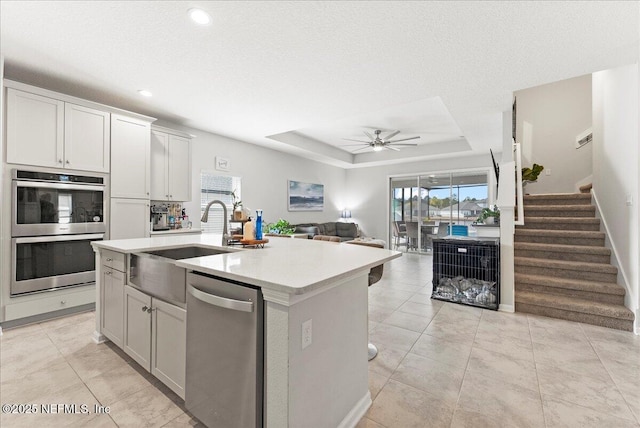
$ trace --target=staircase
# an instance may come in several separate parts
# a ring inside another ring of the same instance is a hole
[[[625,290],[617,284],[617,268],[610,264],[611,251],[604,247],[605,235],[600,229],[600,220],[595,217],[595,207],[591,205],[591,193],[570,194],[524,195],[525,226],[516,226],[514,247],[515,253],[515,301],[516,311],[569,320],[628,331],[633,331],[634,314],[624,304]]]

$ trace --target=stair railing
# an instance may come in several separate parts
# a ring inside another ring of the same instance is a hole
[[[522,164],[521,145],[513,140],[514,159],[516,164],[516,194],[517,218],[514,224],[517,225],[525,225],[524,218],[523,191],[522,168]]]

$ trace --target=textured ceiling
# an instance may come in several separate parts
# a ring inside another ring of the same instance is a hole
[[[6,77],[146,114],[229,137],[293,153],[348,168],[440,156],[485,153],[490,149],[501,150],[502,112],[510,109],[513,91],[631,63],[638,62],[639,2],[506,2],[363,2],[271,2],[137,1],[119,2],[63,1],[57,2],[1,1],[0,50],[5,59]],[[353,138],[370,128],[399,129],[403,136],[421,135],[418,147],[403,148],[401,152],[366,152],[354,155],[340,147],[342,138]],[[212,26],[197,27],[187,18],[187,8],[199,5],[213,16]],[[143,88],[153,91],[153,98],[143,99],[136,92]]]

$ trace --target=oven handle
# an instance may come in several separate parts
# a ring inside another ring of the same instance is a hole
[[[58,235],[35,237],[27,237],[13,238],[14,244],[33,243],[51,242],[64,241],[91,240],[99,240],[104,238],[104,234],[81,234],[79,235]]]
[[[30,181],[14,180],[14,185],[18,187],[41,188],[48,189],[77,190],[82,190],[86,191],[91,190],[100,190],[104,191],[105,185],[84,184],[64,183],[56,183],[34,182]]]

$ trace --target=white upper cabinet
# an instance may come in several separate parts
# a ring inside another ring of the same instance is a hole
[[[168,130],[154,126],[151,135],[151,199],[158,201],[191,201],[191,161],[190,138],[172,133]]]
[[[20,164],[101,172],[109,172],[109,131],[110,113],[11,88],[7,88],[7,162]]]
[[[81,170],[109,172],[110,113],[86,107],[65,103],[65,133],[64,137],[65,157],[65,167]]]
[[[149,199],[150,167],[150,122],[139,119],[117,114],[112,114],[111,123],[111,197],[118,198],[128,198]]]
[[[7,162],[12,163],[62,168],[64,164],[64,102],[50,98],[7,88]]]

